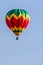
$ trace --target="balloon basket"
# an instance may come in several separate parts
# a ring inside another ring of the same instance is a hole
[[[17,36],[16,39],[17,40],[20,38]]]

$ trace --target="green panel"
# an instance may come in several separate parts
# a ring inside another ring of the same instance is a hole
[[[10,18],[10,15],[15,14],[17,17],[20,13],[26,16],[27,15],[29,14],[24,10],[22,9],[12,9],[14,10],[10,10],[7,14]]]
[[[22,10],[21,9],[21,14],[25,15],[26,13]]]
[[[18,32],[22,33],[22,30],[15,30],[12,32],[16,33],[14,32]]]
[[[20,14],[20,10],[19,9],[15,9],[13,13],[17,16]]]
[[[10,18],[11,14],[13,14],[14,10],[10,10],[7,14]]]
[[[25,16],[29,14],[24,10],[21,10],[21,14],[25,15]]]

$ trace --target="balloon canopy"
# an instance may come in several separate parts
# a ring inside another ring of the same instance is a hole
[[[24,31],[29,24],[30,22],[30,17],[28,13],[26,13],[28,12],[22,9],[15,9],[8,11],[8,13],[6,15],[6,22],[7,26],[11,29],[9,30],[12,30],[15,35],[18,36]],[[17,39],[18,39],[18,38],[17,37]]]

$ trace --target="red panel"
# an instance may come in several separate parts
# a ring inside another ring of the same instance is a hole
[[[21,16],[19,19],[19,26],[23,27],[24,21],[23,17]]]
[[[18,27],[18,20],[17,22],[16,18],[13,17],[13,22],[14,26]]]
[[[18,27],[17,28],[21,26],[22,27],[23,27],[24,21],[23,17],[20,17],[17,21],[16,18],[13,17],[13,20],[14,26]]]
[[[13,16],[10,20],[11,27],[14,27],[14,18]]]
[[[11,25],[9,20],[6,18],[6,23],[9,28],[10,28]]]
[[[27,27],[29,23],[29,19],[26,19],[24,23],[23,28],[26,28]]]
[[[15,25],[17,28],[21,26],[22,28],[26,28],[29,22],[29,21],[28,17],[25,21],[23,17],[20,17],[17,21],[16,18],[12,17],[10,21],[6,18],[6,22],[9,28],[12,27],[12,29]]]

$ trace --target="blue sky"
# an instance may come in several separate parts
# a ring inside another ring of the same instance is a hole
[[[43,0],[0,0],[0,65],[43,65]],[[27,28],[21,35],[18,41],[15,39],[17,37],[11,32],[13,31],[10,31],[5,22],[5,16],[8,11],[12,9],[14,9],[17,8],[28,10],[27,11],[29,14],[31,19],[31,23],[30,24]]]

